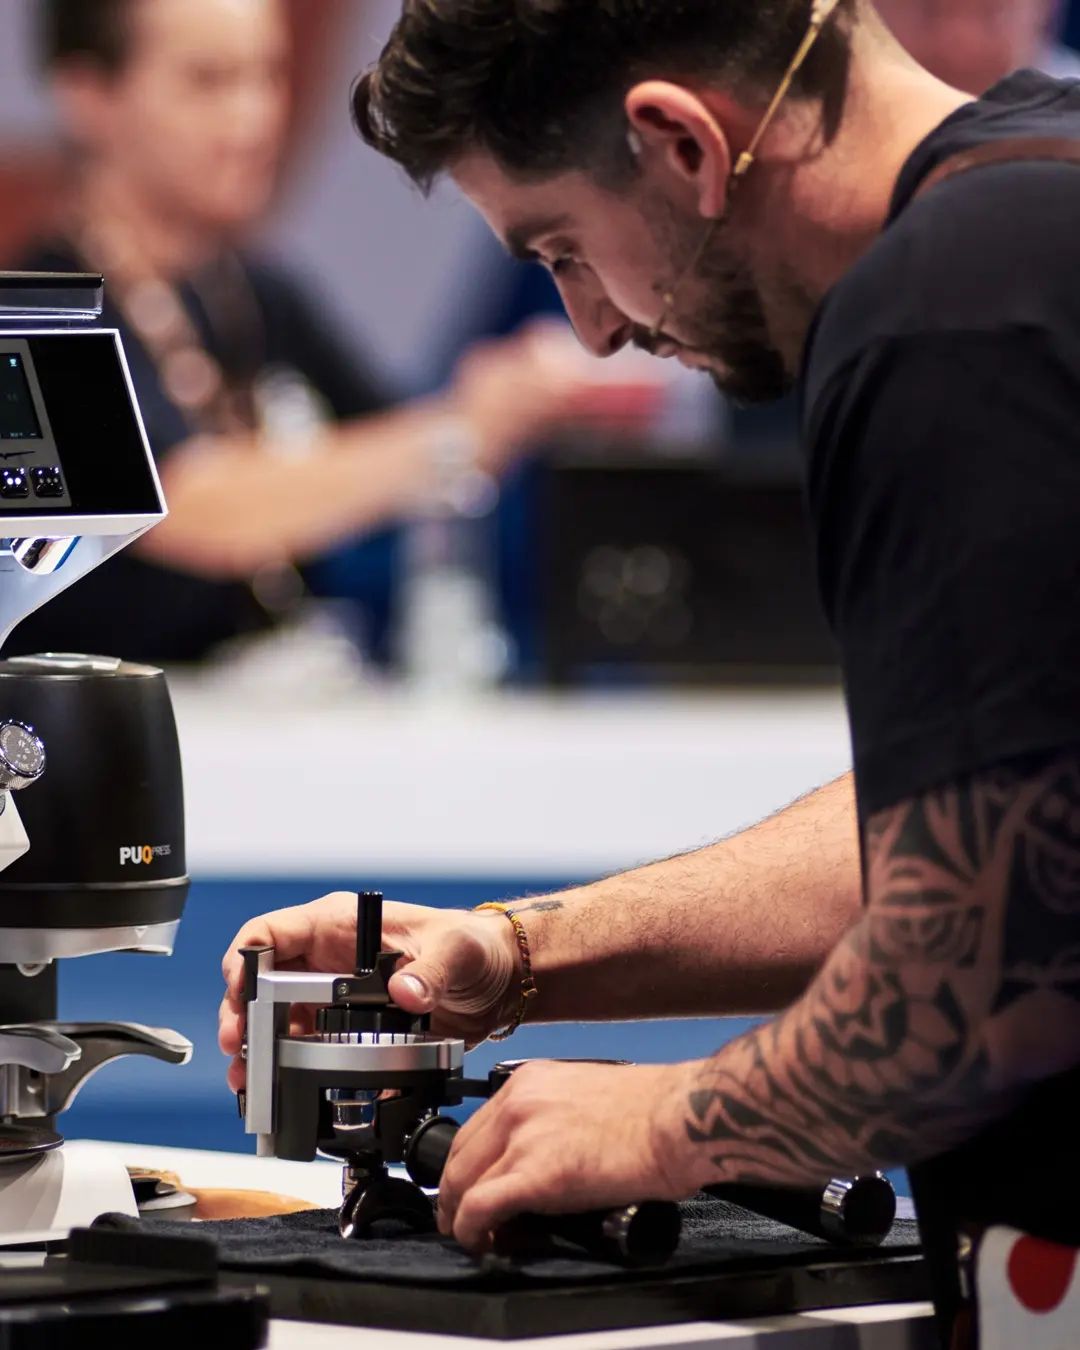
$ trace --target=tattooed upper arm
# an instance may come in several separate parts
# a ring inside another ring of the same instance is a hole
[[[974,1027],[980,1030],[991,1075],[1010,1087],[1069,1068],[1080,1058],[1080,751],[1029,760],[974,776],[962,785],[944,789],[880,814],[869,823],[866,838],[869,957],[872,962],[944,968]]]
[[[1080,1064],[1080,751],[1014,762],[884,811],[870,821],[864,837],[867,907],[863,920],[843,939],[803,999],[779,1019],[726,1048],[709,1061],[689,1105],[689,1141],[712,1150],[713,1179],[765,1179],[798,1183],[832,1170],[910,1163],[946,1150],[1005,1109],[1028,1084]]]

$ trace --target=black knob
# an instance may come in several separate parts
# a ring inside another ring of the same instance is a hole
[[[450,1118],[433,1115],[422,1121],[408,1140],[403,1161],[409,1175],[416,1184],[426,1189],[437,1189],[454,1139],[460,1127],[458,1123]]]
[[[597,1211],[565,1216],[524,1216],[520,1221],[526,1230],[532,1225],[538,1232],[561,1238],[601,1259],[632,1267],[665,1264],[676,1251],[681,1237],[682,1217],[678,1206],[672,1202],[650,1201],[631,1205],[615,1211]]]
[[[359,975],[369,973],[376,969],[377,959],[382,946],[383,894],[376,892],[359,892],[357,898],[356,956],[355,974]]]

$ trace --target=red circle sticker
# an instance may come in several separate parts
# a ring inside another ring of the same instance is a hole
[[[1046,1314],[1053,1312],[1062,1304],[1071,1286],[1080,1252],[1030,1237],[1022,1237],[1016,1242],[1008,1259],[1008,1277],[1013,1293],[1022,1306],[1031,1313]]]

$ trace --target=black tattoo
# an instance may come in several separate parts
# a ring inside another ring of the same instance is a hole
[[[515,914],[538,913],[547,913],[557,911],[564,908],[563,902],[556,900],[544,900],[533,902],[524,906],[513,906]]]
[[[687,1130],[690,1141],[710,1150],[714,1181],[762,1180],[804,1185],[830,1174],[916,1162],[955,1145],[1002,1111],[1026,1083],[1080,1064],[1080,754],[1071,753],[991,771],[879,814],[864,831],[868,912],[835,951],[806,995],[783,1016],[725,1048],[709,1061],[699,1087],[690,1097]],[[1038,1063],[1023,1062],[1007,1047],[1039,1045]],[[1046,1018],[1053,1018],[1053,1035],[1045,1035]]]

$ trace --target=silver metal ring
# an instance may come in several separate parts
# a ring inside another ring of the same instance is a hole
[[[330,1038],[318,1035],[298,1038],[278,1038],[277,1059],[280,1067],[320,1071],[395,1072],[454,1071],[463,1065],[464,1041],[431,1036],[387,1033],[361,1033]]]
[[[846,1236],[846,1209],[848,1198],[853,1188],[852,1183],[845,1179],[832,1179],[822,1195],[820,1219],[823,1230],[832,1238],[842,1241]]]

